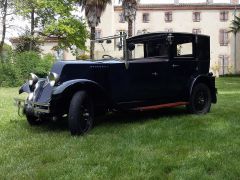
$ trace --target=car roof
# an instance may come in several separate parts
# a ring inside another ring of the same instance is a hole
[[[127,39],[129,41],[131,41],[144,38],[150,38],[159,37],[163,36],[170,35],[170,34],[174,36],[185,36],[183,35],[191,36],[195,36],[197,35],[192,33],[178,32],[153,32],[151,33],[147,33],[139,35],[134,36]],[[197,34],[198,37],[208,37],[209,39],[209,36],[200,34]]]

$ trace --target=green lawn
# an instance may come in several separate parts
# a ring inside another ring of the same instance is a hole
[[[30,127],[24,117],[18,117],[16,107],[13,106],[13,98],[17,93],[17,88],[0,88],[0,179],[75,179],[170,179],[240,179],[240,78],[222,78],[217,80],[218,93],[218,104],[212,106],[211,114],[200,116],[186,114],[185,108],[166,109],[152,112],[108,115],[105,119],[100,121],[94,129],[87,135],[83,137],[71,137],[69,133],[65,122],[53,123],[47,123],[38,127]]]

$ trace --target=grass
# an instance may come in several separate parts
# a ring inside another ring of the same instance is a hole
[[[116,114],[109,115],[102,120],[98,122],[97,126],[87,135],[83,137],[71,137],[68,131],[66,122],[49,123],[36,127],[30,127],[27,123],[25,118],[17,115],[16,107],[13,106],[13,98],[17,93],[17,88],[0,88],[0,179],[239,179],[240,175],[240,77],[229,77],[217,79],[217,85],[219,93],[218,98],[218,103],[212,107],[211,113],[203,116],[190,115],[186,113],[185,108],[164,109],[159,111],[140,113]]]

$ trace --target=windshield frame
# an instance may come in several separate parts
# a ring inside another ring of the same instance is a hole
[[[96,40],[91,40],[91,42],[98,43],[100,43],[103,48],[104,51],[104,49],[103,42],[105,41],[107,42],[109,40],[122,39],[123,43],[123,60],[127,61],[128,59],[127,41],[127,34],[125,33],[122,35],[117,35],[111,36],[100,38],[94,39]],[[119,60],[118,58],[112,57],[111,61],[112,60]],[[102,60],[104,60],[103,58]],[[107,58],[106,60],[108,60]]]

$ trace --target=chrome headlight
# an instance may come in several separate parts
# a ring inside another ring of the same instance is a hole
[[[29,76],[28,80],[29,86],[34,86],[38,81],[39,80],[38,76],[32,73],[30,73]]]
[[[59,75],[57,73],[51,72],[50,72],[48,76],[48,79],[51,86],[53,86],[57,83],[59,79]]]

